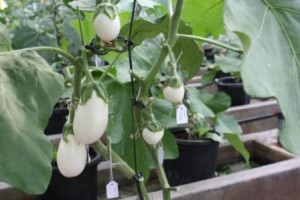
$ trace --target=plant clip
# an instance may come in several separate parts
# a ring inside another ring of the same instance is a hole
[[[94,54],[99,55],[104,55],[108,53],[109,52],[105,49],[100,50],[96,47],[95,43],[95,39],[94,39],[89,43],[91,44],[85,45],[85,47],[86,49],[92,51]]]
[[[139,182],[143,181],[144,177],[143,177],[142,173],[135,173],[135,175],[130,179],[132,182],[133,183],[141,183]]]
[[[134,98],[133,97],[131,101],[132,105],[133,105],[141,109],[147,108],[146,107],[142,101],[139,101]]]
[[[90,45],[85,45],[85,47],[88,51],[89,50],[98,55],[100,55],[100,51],[93,45],[93,43],[88,44]]]
[[[127,47],[129,47],[133,45],[134,45],[133,41],[130,40],[125,38],[124,41]]]
[[[209,132],[217,134],[217,135],[221,136],[221,135],[217,130],[216,132],[215,127],[213,127],[213,129],[209,131]]]

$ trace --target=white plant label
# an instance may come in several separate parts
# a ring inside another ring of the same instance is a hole
[[[185,105],[183,104],[179,105],[179,106],[176,111],[176,118],[177,124],[183,124],[188,123],[188,118],[187,109]]]
[[[158,149],[158,156],[157,154],[158,158],[158,162],[161,166],[163,164],[164,158],[164,150],[162,146],[160,145]]]
[[[107,199],[115,198],[119,197],[118,183],[114,181],[110,181],[106,186],[106,191]]]

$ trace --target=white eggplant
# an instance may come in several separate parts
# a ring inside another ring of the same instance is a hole
[[[84,144],[80,144],[74,137],[74,135],[70,134],[67,137],[68,142],[66,143],[62,138],[60,142],[57,153],[57,165],[60,172],[63,176],[68,177],[73,177],[77,176],[84,170],[87,160],[87,150],[85,145]]]
[[[154,145],[161,141],[162,138],[164,134],[164,130],[163,129],[158,131],[152,132],[154,131],[150,131],[147,127],[143,129],[142,134],[143,137],[146,142],[151,145]]]
[[[119,34],[121,26],[119,17],[117,14],[114,19],[110,19],[107,15],[100,13],[95,18],[93,22],[94,29],[97,36],[102,40],[106,42],[112,41],[116,39],[116,38]]]
[[[184,97],[184,94],[185,90],[183,85],[182,85],[178,88],[174,88],[170,86],[165,87],[163,90],[163,95],[165,99],[166,100],[171,103],[176,104],[180,103],[180,101],[181,103]]]
[[[75,112],[73,124],[73,129],[76,140],[84,144],[90,144],[96,142],[102,136],[106,129],[108,122],[108,105],[102,98],[98,97],[94,90],[90,99],[88,99],[86,103],[81,105],[79,104]]]

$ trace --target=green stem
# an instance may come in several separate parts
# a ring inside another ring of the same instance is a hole
[[[234,51],[239,53],[243,53],[243,50],[235,47],[230,46],[214,40],[206,38],[199,36],[190,35],[184,34],[178,34],[177,37],[180,38],[190,39],[192,40],[204,42],[215,45],[220,47],[225,48],[229,50]]]
[[[82,67],[85,75],[87,79],[91,81],[91,82],[95,82],[94,81],[93,77],[89,69],[88,64],[87,57],[88,59],[88,54],[86,49],[84,49],[82,53],[82,61],[83,61],[82,65],[83,63]]]
[[[163,46],[159,55],[152,67],[146,76],[144,80],[141,85],[139,94],[138,99],[144,102],[149,99],[149,91],[157,74],[158,73],[170,50],[172,50],[178,38],[177,38],[179,26],[181,13],[183,8],[183,4],[184,0],[177,0],[175,8],[174,13],[168,14],[171,16],[168,36],[166,42]],[[162,188],[163,194],[163,200],[170,200],[170,192],[172,189],[169,185],[163,167],[158,163],[157,158],[156,152],[147,145],[155,165],[156,171],[159,178],[160,184]],[[136,124],[140,124],[140,120],[142,119],[142,114],[136,110],[135,115]],[[139,132],[142,130],[138,130]]]
[[[114,151],[111,151],[112,162],[116,163],[116,169],[122,172],[126,177],[126,178],[131,179],[135,176],[135,174],[134,170],[129,167]],[[111,159],[110,158],[109,151],[108,149],[102,142],[98,141],[91,145],[96,151],[100,152],[103,157],[107,160]],[[148,195],[147,190],[142,179],[140,179],[139,182],[141,189],[142,194],[144,199],[147,200],[149,200],[150,199]]]
[[[76,66],[77,62],[75,58],[70,54],[61,49],[56,47],[44,46],[41,46],[37,47],[32,47],[16,50],[11,51],[7,52],[1,52],[0,55],[6,55],[14,53],[30,51],[47,51],[59,54],[60,55],[67,59],[72,65]]]
[[[78,58],[76,62],[74,74],[73,87],[72,104],[72,105],[70,108],[70,112],[69,117],[70,123],[74,123],[73,122],[74,119],[76,106],[79,101],[80,97],[81,89],[82,71],[83,72],[81,65],[82,67],[82,59]]]
[[[138,98],[139,99],[143,100],[143,99],[148,97],[149,91],[152,85],[156,75],[159,71],[161,67],[161,66],[166,58],[168,54],[168,47],[165,45],[164,45],[158,57],[154,63],[154,64],[151,69],[145,77],[143,84],[141,84],[140,95]]]
[[[141,86],[141,94],[140,98],[144,98],[148,96],[148,92],[153,83],[153,79],[154,80],[156,75],[159,71],[167,55],[168,55],[169,49],[173,49],[174,46],[177,40],[178,31],[180,20],[181,13],[183,8],[183,4],[184,0],[178,0],[176,4],[174,12],[171,18],[169,28],[170,26],[166,44],[163,46],[158,58],[156,60],[154,64],[151,69],[145,77],[145,81],[144,82]]]
[[[168,0],[167,2],[168,14],[170,18],[173,16],[173,7],[172,0]]]
[[[84,40],[82,26],[80,12],[78,6],[77,8],[77,12],[76,12],[79,25],[80,35],[82,45],[84,45]]]
[[[177,0],[176,6],[170,22],[170,26],[168,35],[167,44],[170,46],[171,50],[174,46],[177,40],[178,31],[180,22],[181,13],[183,8],[184,0]]]
[[[103,73],[99,79],[98,82],[99,80],[99,82],[103,80],[108,73],[110,69],[114,66],[115,63],[119,58],[121,54],[122,53],[118,53],[116,56],[107,68]]]

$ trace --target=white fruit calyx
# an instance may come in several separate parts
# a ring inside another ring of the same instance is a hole
[[[109,107],[107,103],[100,97],[97,94],[95,90],[93,90],[90,98],[83,104],[79,104],[75,112],[73,124],[73,129],[76,140],[84,144],[90,144],[95,142],[101,138],[105,131],[108,123]]]
[[[78,142],[72,134],[68,134],[70,135],[67,135],[67,142],[62,139],[61,140],[58,147],[57,156],[57,165],[60,172],[63,176],[68,177],[74,177],[79,175],[84,170],[87,160],[87,150],[85,145]]]
[[[163,90],[163,95],[165,99],[166,100],[171,103],[176,104],[177,104],[181,103],[184,97],[185,91],[184,86],[179,76],[177,75],[178,76],[173,76],[166,80],[164,89]]]
[[[109,42],[115,40],[116,38],[119,34],[121,26],[119,16],[116,8],[113,4],[107,3],[102,3],[97,6],[94,16],[93,26],[96,34],[102,41]]]

